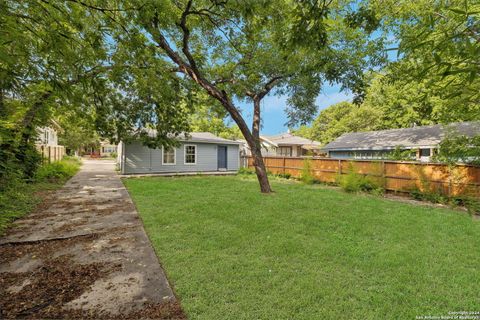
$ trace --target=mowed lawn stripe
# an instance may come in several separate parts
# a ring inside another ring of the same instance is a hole
[[[157,253],[187,314],[193,319],[268,319],[293,318],[297,319],[358,318],[413,318],[417,315],[446,315],[449,311],[477,310],[480,305],[478,291],[480,275],[480,224],[467,215],[451,210],[417,206],[366,195],[353,195],[331,188],[312,186],[278,180],[272,182],[276,193],[272,195],[259,194],[257,182],[251,177],[224,177],[142,178],[123,180],[136,204]]]

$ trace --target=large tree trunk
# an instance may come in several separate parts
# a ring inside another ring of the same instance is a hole
[[[249,144],[252,154],[253,159],[253,163],[257,177],[260,187],[262,193],[269,193],[273,192],[270,185],[267,173],[261,152],[261,149],[257,147],[260,145],[260,141],[252,141],[251,144],[248,140]]]
[[[252,124],[252,134],[253,138],[251,142],[247,140],[249,144],[252,154],[254,162],[255,171],[259,182],[262,193],[271,193],[272,191],[269,182],[267,173],[261,152],[260,129],[260,118],[261,120],[260,111],[260,102],[262,97],[255,95],[253,99],[254,109],[253,119]]]

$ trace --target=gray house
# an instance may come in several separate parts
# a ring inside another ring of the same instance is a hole
[[[129,143],[120,143],[118,149],[118,162],[121,173],[126,174],[165,173],[200,172],[229,171],[237,171],[239,168],[240,158],[239,148],[240,142],[224,139],[207,132],[195,132],[186,137],[179,138],[180,146],[175,148],[163,148],[154,149],[146,147],[139,142]]]
[[[348,159],[379,159],[388,158],[388,156],[395,148],[399,148],[403,150],[412,150],[415,156],[411,160],[426,161],[430,161],[435,152],[448,132],[461,135],[472,137],[480,134],[480,122],[462,122],[445,125],[420,126],[409,128],[364,132],[348,133],[342,135],[322,148],[331,158]]]

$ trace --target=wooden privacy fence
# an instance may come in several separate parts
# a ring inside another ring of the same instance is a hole
[[[63,146],[56,146],[40,145],[36,148],[48,162],[61,161],[65,154],[65,147]]]
[[[334,183],[338,181],[338,177],[353,172],[368,176],[376,177],[386,190],[404,192],[409,192],[416,189],[423,191],[434,191],[450,196],[466,195],[473,196],[480,196],[480,167],[462,164],[451,166],[445,164],[379,160],[350,160],[326,158],[280,157],[264,157],[267,170],[275,174],[289,174],[294,177],[300,177],[306,159],[310,160],[312,173],[316,180],[328,183]],[[243,162],[246,167],[253,168],[253,157],[245,157]]]

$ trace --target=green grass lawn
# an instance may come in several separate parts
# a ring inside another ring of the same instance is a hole
[[[239,177],[139,178],[123,180],[137,206],[151,240],[181,303],[188,316],[194,319],[413,319],[418,315],[446,315],[450,311],[480,311],[480,221],[475,221],[468,215],[445,209],[435,209],[396,202],[366,195],[353,195],[331,188],[278,181],[272,181],[275,195],[260,195],[255,179]]]

